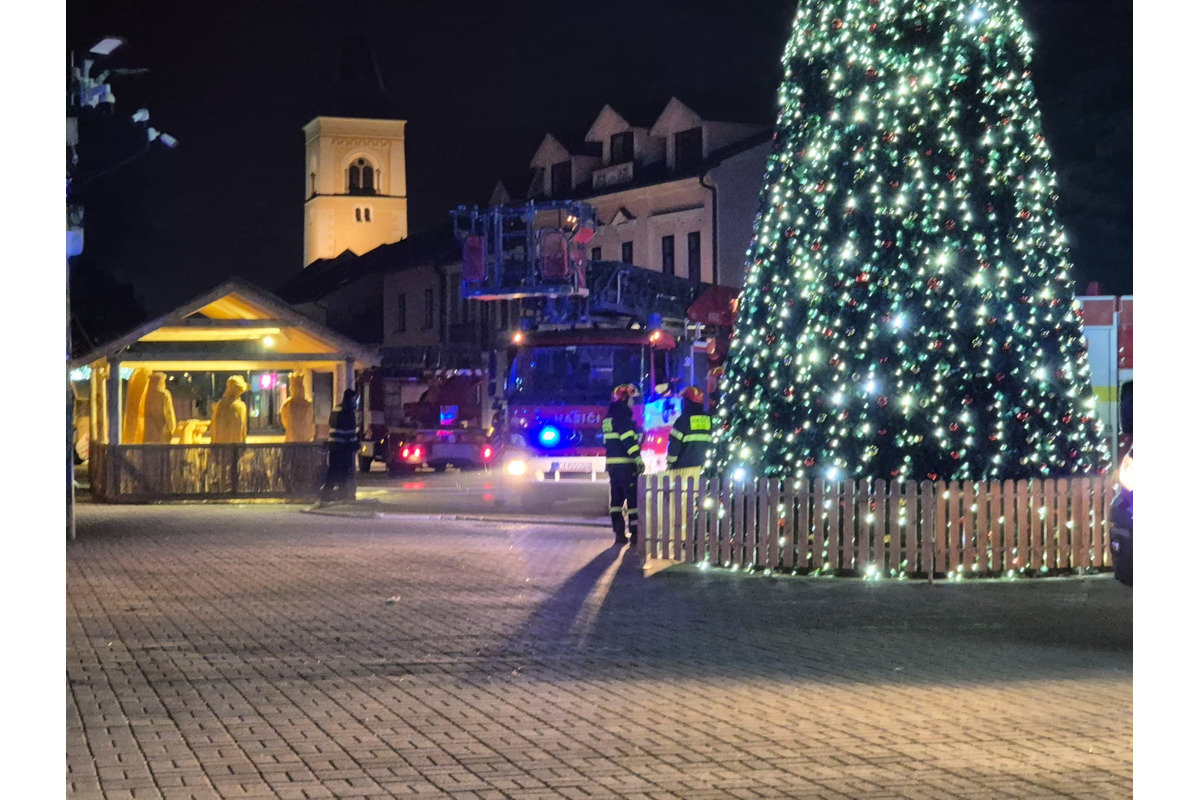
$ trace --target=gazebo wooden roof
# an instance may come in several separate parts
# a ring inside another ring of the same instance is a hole
[[[300,368],[328,364],[364,370],[376,360],[371,350],[294,311],[280,298],[241,279],[231,279],[213,290],[68,363],[70,370],[104,360],[151,367],[160,370],[190,370],[231,371]]]

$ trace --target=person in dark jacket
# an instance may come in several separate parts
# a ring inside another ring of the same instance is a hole
[[[354,500],[356,495],[356,487],[354,479],[354,462],[359,446],[356,426],[355,407],[355,391],[345,390],[341,404],[333,409],[330,416],[329,433],[327,441],[328,457],[328,466],[324,483],[321,488],[318,506],[337,498],[344,500]]]
[[[703,394],[698,386],[690,386],[682,392],[682,411],[673,424],[667,451],[667,465],[668,473],[685,479],[689,477],[698,478],[708,456],[712,440],[712,420],[703,407]]]
[[[610,487],[610,513],[616,546],[628,542],[636,546],[639,534],[637,480],[642,471],[642,463],[640,453],[640,435],[633,418],[632,405],[638,391],[632,384],[624,384],[614,388],[608,412],[602,423],[606,457],[606,466]]]

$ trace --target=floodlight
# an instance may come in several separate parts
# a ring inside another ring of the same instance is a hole
[[[91,47],[89,52],[99,55],[107,56],[124,44],[124,39],[117,37],[106,37]]]

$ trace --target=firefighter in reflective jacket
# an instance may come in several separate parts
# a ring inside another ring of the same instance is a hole
[[[355,391],[348,389],[344,392],[341,404],[333,409],[330,416],[327,445],[328,453],[328,466],[324,483],[321,488],[317,508],[335,499],[350,501],[356,500],[356,485],[354,477],[354,460],[359,444],[356,426],[355,403]]]
[[[685,508],[693,508],[696,501],[695,484],[691,496],[687,495],[687,479],[699,479],[712,441],[711,430],[711,417],[704,413],[703,394],[697,386],[690,386],[682,392],[682,408],[672,427],[667,450],[667,484],[663,487],[665,500],[660,526],[668,535],[688,538],[690,528],[695,526],[694,516],[689,520],[686,512],[679,519],[676,510],[677,501],[682,501]]]
[[[696,386],[690,386],[682,392],[682,411],[673,424],[667,451],[667,467],[669,474],[683,478],[698,478],[707,458],[712,441],[712,419],[705,412],[703,405],[703,392]]]
[[[640,436],[634,421],[632,409],[633,400],[638,394],[636,387],[630,384],[622,384],[613,390],[611,404],[602,425],[606,455],[606,468],[610,485],[610,513],[616,546],[628,541],[636,546],[639,532],[638,515],[637,479],[643,469],[640,454]]]

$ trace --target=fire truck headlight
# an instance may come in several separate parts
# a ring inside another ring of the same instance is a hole
[[[528,465],[526,461],[522,459],[512,459],[505,463],[505,473],[514,477],[520,477],[525,475],[528,470]]]
[[[1120,484],[1126,489],[1131,492],[1133,491],[1134,476],[1133,469],[1133,457],[1132,452],[1125,455],[1120,465],[1118,475]]]

